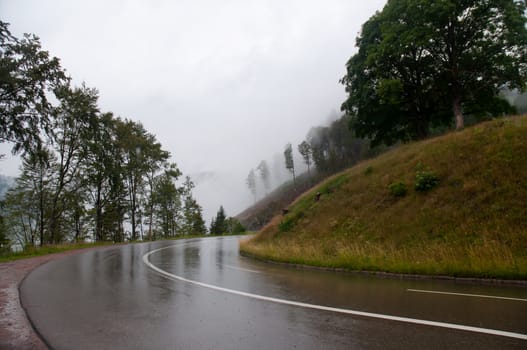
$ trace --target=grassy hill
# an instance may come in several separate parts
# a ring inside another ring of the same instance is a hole
[[[424,141],[405,145],[371,160],[362,163],[330,178],[298,198],[285,216],[277,216],[253,238],[240,244],[241,251],[261,258],[283,262],[360,270],[374,270],[391,272],[461,276],[527,279],[527,116],[495,120],[480,124],[467,129]],[[416,190],[416,183],[421,186],[422,190]],[[317,191],[322,195],[316,200]]]

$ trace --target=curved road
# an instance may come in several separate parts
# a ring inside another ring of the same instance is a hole
[[[49,346],[54,349],[424,349],[527,349],[527,288],[472,285],[445,281],[405,280],[286,268],[254,261],[238,255],[238,237],[219,237],[127,245],[104,250],[97,250],[53,261],[34,270],[20,286],[21,300],[33,325]]]

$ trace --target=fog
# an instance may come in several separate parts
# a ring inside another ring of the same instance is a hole
[[[248,172],[265,159],[276,182],[287,176],[285,169],[273,169],[282,161],[284,145],[291,141],[294,151],[312,126],[325,124],[337,115],[345,96],[344,87],[337,82],[345,73],[345,62],[356,50],[354,46],[361,24],[384,5],[385,0],[360,1],[338,0],[319,1],[265,0],[154,0],[75,1],[69,0],[0,0],[1,20],[11,23],[10,30],[19,37],[26,32],[39,35],[44,49],[60,59],[75,85],[86,84],[99,90],[101,110],[142,122],[147,130],[155,135],[185,174],[191,176],[196,184],[195,195],[204,209],[204,216],[208,221],[222,204],[229,215],[235,215],[254,201],[245,183]],[[0,160],[0,174],[15,176],[19,172],[17,159]],[[9,153],[8,145],[1,145],[0,153]]]

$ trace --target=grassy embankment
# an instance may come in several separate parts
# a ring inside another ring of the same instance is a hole
[[[335,175],[298,198],[285,216],[274,218],[258,235],[241,243],[240,248],[243,253],[269,260],[326,267],[403,273],[495,278],[527,279],[527,116],[495,120],[429,140],[408,144]],[[419,171],[426,171],[439,177],[439,185],[426,192],[415,191],[416,177]],[[397,183],[404,183],[407,189],[406,195],[397,197],[389,186]],[[317,192],[322,194],[319,201],[314,200]]]

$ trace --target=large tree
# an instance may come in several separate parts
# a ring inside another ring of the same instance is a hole
[[[227,219],[227,217],[224,209],[223,206],[220,206],[215,218],[214,217],[211,223],[210,234],[217,235],[221,235],[228,232]]]
[[[120,220],[116,210],[124,200],[125,195],[122,178],[121,163],[122,155],[116,141],[116,120],[112,113],[105,113],[100,115],[97,121],[90,130],[92,134],[88,139],[86,144],[87,152],[83,170],[86,180],[86,184],[88,195],[88,203],[91,207],[89,213],[94,223],[93,234],[95,240],[100,241],[120,237]]]
[[[10,34],[7,23],[0,21],[0,142],[13,142],[13,153],[29,150],[38,147],[42,144],[42,131],[49,134],[52,130],[51,119],[53,108],[50,97],[57,89],[69,84],[69,80],[61,67],[58,59],[50,56],[47,51],[42,50],[39,38],[33,35],[25,34],[21,40]]]
[[[51,243],[58,243],[62,241],[67,230],[64,226],[66,217],[65,212],[85,201],[79,197],[84,196],[86,182],[83,163],[87,160],[89,139],[92,135],[90,128],[98,121],[99,113],[97,104],[98,98],[98,91],[83,86],[75,89],[63,88],[57,95],[60,100],[60,105],[55,109],[53,122],[54,134],[51,142],[56,154],[56,161],[52,163],[53,175],[50,182],[51,198],[49,208],[49,230],[51,237]],[[82,208],[77,206],[77,212],[69,213],[77,216]],[[79,225],[78,218],[75,225]]]
[[[308,177],[310,174],[310,168],[312,161],[312,148],[310,144],[306,141],[304,139],[298,146],[298,150],[304,160],[304,161],[308,168]]]
[[[262,160],[257,167],[257,169],[259,172],[263,185],[266,195],[267,195],[270,188],[270,173],[269,168],[266,161]]]
[[[148,196],[146,189],[145,182],[148,176],[152,178],[169,157],[169,153],[161,149],[161,145],[156,140],[155,136],[148,132],[141,123],[130,120],[123,121],[117,121],[116,131],[118,144],[122,154],[122,170],[125,181],[128,198],[127,205],[131,228],[131,239],[135,241],[139,236],[138,228],[141,228],[142,220],[142,209],[143,199]]]
[[[175,182],[180,175],[178,168],[172,169],[169,167],[160,175],[156,177],[154,191],[152,198],[154,202],[154,215],[153,219],[159,227],[162,237],[173,237],[180,232],[182,222],[181,217],[182,205],[181,192],[177,187]],[[156,239],[155,234],[152,239]]]
[[[375,143],[422,138],[428,135],[431,125],[449,125],[454,119],[458,129],[464,127],[464,114],[478,116],[511,111],[507,104],[498,100],[499,89],[504,87],[524,89],[527,76],[527,34],[524,1],[506,0],[472,0],[456,1],[390,0],[381,12],[377,13],[364,24],[356,43],[360,51],[347,62],[347,73],[341,81],[350,95],[341,108],[353,117],[351,125],[359,136],[370,136]]]
[[[184,199],[183,210],[183,215],[182,234],[193,235],[206,234],[207,230],[203,219],[201,206],[197,202],[192,195],[192,190],[195,186],[188,175],[185,180],[181,189],[182,194]]]
[[[3,206],[6,223],[9,227],[9,234],[10,238],[22,246],[39,244],[41,247],[46,241],[50,241],[50,237],[48,233],[47,226],[49,215],[50,182],[53,174],[51,165],[55,160],[50,150],[46,149],[42,149],[37,152],[33,152],[24,154],[21,170],[22,174],[16,179],[15,184],[7,193]]]

